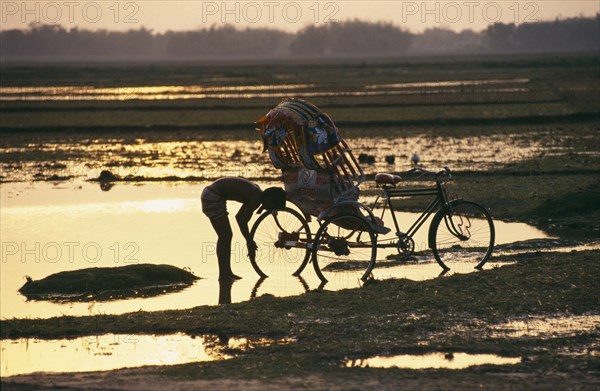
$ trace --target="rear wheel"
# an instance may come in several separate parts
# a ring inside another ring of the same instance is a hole
[[[311,237],[310,229],[304,217],[294,209],[286,208],[280,210],[263,213],[254,224],[250,233],[257,246],[256,257],[250,259],[254,269],[261,277],[299,275],[303,270],[308,262],[310,254],[308,247]]]
[[[329,218],[322,224],[317,233],[312,248],[313,263],[316,272],[320,279],[333,289],[341,289],[357,287],[368,279],[375,264],[377,248],[376,243],[376,236],[368,221],[364,218],[356,215],[346,214]]]
[[[432,221],[429,232],[429,245],[438,264],[446,270],[453,269],[458,271],[462,268],[471,270],[472,268],[481,269],[491,255],[494,246],[495,232],[493,221],[487,210],[478,204],[470,201],[457,200],[452,202],[446,207],[437,212]]]

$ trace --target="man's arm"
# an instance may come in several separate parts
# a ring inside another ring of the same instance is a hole
[[[252,217],[253,213],[258,207],[258,205],[251,205],[248,203],[242,205],[239,212],[236,215],[236,220],[239,226],[241,232],[244,237],[247,241],[251,240],[251,236],[248,227],[249,222]]]
[[[256,255],[257,245],[252,239],[248,227],[248,223],[250,220],[255,209],[257,209],[257,206],[251,206],[248,204],[244,204],[236,216],[239,227],[242,234],[246,240],[248,255],[253,263]]]

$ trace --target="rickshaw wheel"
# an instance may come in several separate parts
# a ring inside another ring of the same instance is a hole
[[[287,207],[281,210],[264,212],[255,222],[250,232],[252,238],[257,245],[257,250],[254,258],[250,257],[251,264],[256,272],[262,277],[277,276],[286,277],[290,275],[298,276],[304,269],[309,260],[310,252],[308,248],[311,238],[311,233],[306,219],[296,210]]]
[[[361,286],[369,277],[375,264],[377,249],[376,236],[370,224],[364,217],[353,214],[340,214],[327,219],[320,227],[316,234],[312,247],[312,259],[315,270],[320,279],[333,289],[343,289]]]

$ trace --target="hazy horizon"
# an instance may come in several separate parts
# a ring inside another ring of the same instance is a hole
[[[131,30],[123,32],[97,31],[71,29],[50,25],[33,25],[28,31],[12,30],[0,32],[2,47],[0,55],[1,60],[43,60],[53,58],[65,61],[73,59],[134,60],[173,60],[255,58],[356,58],[391,57],[425,54],[541,53],[546,52],[575,52],[598,51],[600,47],[599,34],[600,14],[592,18],[572,18],[549,22],[538,22],[519,25],[496,23],[480,33],[467,30],[459,32],[438,28],[429,29],[421,33],[411,33],[390,24],[364,22],[358,20],[311,27],[294,33],[277,30],[256,29],[242,30],[224,26],[219,28],[180,32],[153,33],[149,30]]]
[[[415,34],[431,28],[444,28],[457,32],[465,30],[482,31],[494,23],[521,24],[582,16],[593,17],[600,12],[600,4],[596,1],[583,0],[566,2],[556,1],[466,1],[462,2],[446,1],[374,1],[364,2],[348,0],[340,1],[178,1],[163,2],[145,1],[102,2],[86,1],[63,3],[43,0],[39,1],[0,1],[0,30],[27,29],[31,23],[60,25],[67,29],[123,31],[144,28],[159,33],[170,31],[189,31],[215,26],[232,25],[239,29],[252,28],[270,28],[293,33],[309,26],[319,26],[358,19],[364,21],[389,23]]]

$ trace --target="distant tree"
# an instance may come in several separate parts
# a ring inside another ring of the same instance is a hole
[[[70,60],[74,59],[137,60],[153,59],[162,60],[246,58],[267,58],[295,56],[316,57],[332,56],[341,57],[396,56],[408,53],[452,53],[596,51],[600,51],[600,15],[590,18],[581,17],[518,25],[498,23],[491,25],[481,33],[465,30],[458,33],[448,29],[438,28],[427,29],[422,34],[412,34],[389,23],[370,23],[358,20],[307,27],[294,34],[272,29],[238,29],[232,26],[210,27],[192,31],[157,33],[145,28],[120,32],[102,30],[92,31],[73,28],[69,30],[57,25],[31,24],[27,30],[6,30],[0,32],[0,56],[2,60],[11,59],[29,60],[54,58]]]
[[[165,37],[168,56],[192,58],[215,58],[238,57],[259,57],[264,56],[271,57],[287,53],[290,41],[290,34],[281,31],[269,29],[252,29],[238,30],[232,26],[227,25],[219,28],[213,27],[196,31],[180,32],[166,32]]]
[[[501,52],[510,51],[515,48],[516,25],[513,23],[510,24],[496,23],[487,28],[485,32],[487,46],[493,51]]]
[[[414,36],[410,48],[410,53],[475,53],[481,51],[482,41],[482,34],[469,30],[464,30],[459,33],[449,29],[441,28],[426,29],[423,33]]]
[[[491,26],[484,31],[486,44],[491,51],[500,52],[552,52],[575,51],[600,51],[600,14],[592,18],[579,17],[546,22],[528,23],[519,25],[498,23]]]
[[[370,23],[354,20],[348,22],[327,24],[319,27],[310,26],[298,32],[290,47],[292,54],[303,55],[319,55],[356,56],[386,55],[391,56],[405,53],[410,43],[412,35],[388,23]]]
[[[330,50],[331,43],[329,42],[331,38],[330,34],[327,28],[312,26],[308,26],[297,33],[290,45],[290,51],[294,54],[308,56],[314,56],[316,55],[321,56],[328,53]]]
[[[516,50],[524,52],[569,51],[600,50],[600,16],[597,15],[595,19],[585,18],[574,18],[563,20],[556,20],[552,22],[534,23],[523,24],[516,30]]]

